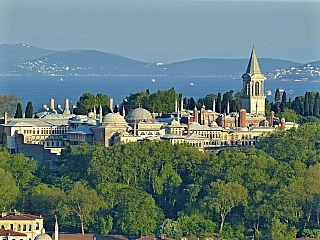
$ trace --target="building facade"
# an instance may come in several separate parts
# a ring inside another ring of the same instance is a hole
[[[21,235],[21,239],[32,240],[34,240],[36,236],[40,234],[43,227],[43,218],[40,216],[33,215],[29,214],[26,214],[16,211],[12,212],[2,212],[1,216],[0,217],[0,229],[13,231],[16,232],[21,233],[26,235],[26,238],[22,236]],[[20,237],[15,240],[20,240]]]

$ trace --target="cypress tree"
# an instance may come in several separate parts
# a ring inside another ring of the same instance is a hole
[[[192,96],[189,100],[188,107],[189,110],[193,110],[195,107],[195,101],[193,97]]]
[[[274,97],[275,102],[275,106],[276,108],[274,109],[275,113],[281,112],[280,111],[280,92],[278,88],[277,87],[275,94],[275,99]]]
[[[14,118],[22,118],[22,107],[21,103],[18,103],[17,105],[16,112]]]
[[[222,112],[222,108],[221,97],[221,93],[218,93],[216,105],[217,112],[220,113]]]
[[[284,110],[286,107],[287,103],[286,96],[286,92],[284,91],[282,95],[282,97],[280,105],[280,111],[283,112],[284,112]]]
[[[28,102],[27,105],[25,113],[25,118],[32,118],[33,116],[33,107],[32,102]]]
[[[292,105],[291,99],[290,96],[288,102],[287,107],[290,109]]]
[[[292,103],[292,109],[298,114],[303,115],[303,108],[302,103],[300,97],[296,97],[294,101]]]
[[[319,117],[320,105],[320,96],[319,92],[317,92],[315,98],[314,102],[313,115],[317,117]]]
[[[314,100],[312,94],[311,96],[311,92],[308,92],[308,96],[309,106],[309,116],[313,116],[313,110]]]
[[[304,106],[304,116],[309,116],[309,96],[308,92],[305,93]]]
[[[2,135],[1,143],[3,147],[7,147],[7,136],[6,132],[3,132]]]

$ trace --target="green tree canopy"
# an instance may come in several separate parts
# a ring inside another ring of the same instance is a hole
[[[26,107],[25,114],[25,118],[32,118],[33,116],[33,107],[32,102],[28,102]]]
[[[20,102],[16,104],[18,105],[17,106],[14,118],[22,118],[23,117],[22,112],[22,106]]]
[[[16,108],[19,101],[19,100],[16,94],[2,95],[0,93],[0,111],[1,115],[5,112],[7,112],[9,117],[13,117],[16,111]]]
[[[11,207],[13,207],[17,200],[19,193],[19,189],[16,184],[10,172],[3,170],[5,169],[0,168],[0,209],[3,210],[10,210]]]

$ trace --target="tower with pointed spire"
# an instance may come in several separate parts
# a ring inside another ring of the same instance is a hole
[[[249,113],[260,115],[265,115],[265,101],[266,97],[264,93],[264,86],[265,76],[261,72],[255,51],[253,46],[248,66],[246,72],[242,76],[243,81],[242,100],[242,108],[246,110]]]

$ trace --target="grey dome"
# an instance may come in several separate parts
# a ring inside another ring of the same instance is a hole
[[[49,235],[45,233],[45,229],[43,227],[41,230],[41,234],[37,235],[34,240],[52,240],[52,239]]]
[[[103,118],[103,123],[106,125],[110,125],[117,126],[122,125],[120,126],[126,125],[127,125],[127,124],[124,118],[118,113],[110,113],[106,114]]]
[[[126,119],[127,121],[132,123],[135,122],[139,122],[144,120],[145,121],[152,120],[152,118],[151,113],[147,110],[143,108],[139,107],[139,108],[134,109],[127,115]]]

